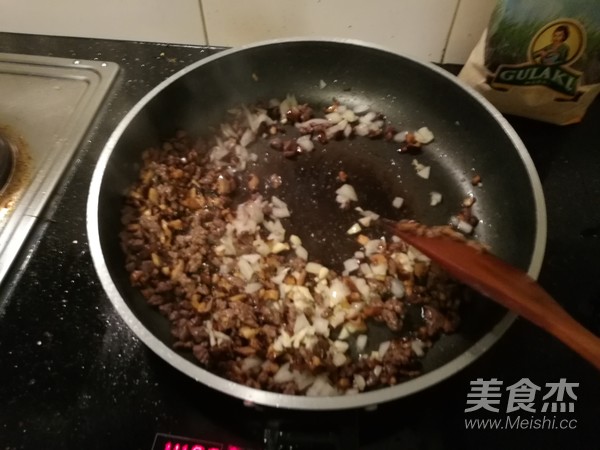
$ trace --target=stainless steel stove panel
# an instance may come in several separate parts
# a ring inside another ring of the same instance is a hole
[[[119,70],[118,64],[108,62],[0,53],[0,130],[9,137],[18,148],[16,171],[9,184],[0,196],[0,284],[5,276],[23,243],[64,172],[95,116]]]

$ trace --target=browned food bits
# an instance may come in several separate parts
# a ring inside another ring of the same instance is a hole
[[[284,228],[291,213],[284,200],[274,196],[265,199],[260,193],[260,178],[246,169],[256,158],[249,149],[249,143],[262,138],[283,157],[293,157],[311,149],[304,140],[299,147],[298,138],[277,136],[283,126],[293,127],[316,142],[353,136],[394,138],[398,133],[391,127],[384,128],[383,116],[358,107],[355,112],[336,101],[326,110],[329,119],[315,118],[313,109],[289,96],[284,101],[261,108],[241,108],[209,143],[201,144],[182,131],[159,147],[146,150],[139,178],[126,197],[121,238],[131,283],[170,323],[175,349],[188,352],[206,369],[235,382],[263,390],[298,395],[336,395],[370,390],[398,383],[420,373],[420,359],[442,333],[451,333],[458,325],[458,311],[463,288],[403,241],[371,235],[367,229],[357,236],[356,250],[341,267],[327,267],[311,259],[299,236],[292,235]],[[460,240],[465,237],[448,227],[429,228],[408,222],[402,225],[419,233],[448,234]],[[381,324],[389,330],[389,339],[371,343],[370,325]],[[278,188],[283,182],[276,173],[265,180],[265,187]],[[422,322],[407,327],[407,314],[422,318]],[[345,183],[347,174],[341,170],[336,177]],[[417,145],[407,132],[407,146]]]
[[[480,175],[476,174],[471,179],[471,184],[474,186],[478,186],[482,183],[482,179]]]

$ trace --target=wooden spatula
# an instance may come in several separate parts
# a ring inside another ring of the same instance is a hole
[[[411,245],[434,261],[457,280],[513,311],[556,337],[600,370],[600,338],[589,331],[574,319],[532,278],[526,273],[510,265],[490,253],[468,245],[462,241],[443,236],[431,237],[413,232],[393,221],[383,220],[384,226],[407,243]]]

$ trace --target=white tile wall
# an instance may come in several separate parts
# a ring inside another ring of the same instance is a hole
[[[202,44],[206,42],[199,0],[0,0],[0,31],[39,34],[132,40],[179,43]]]
[[[175,43],[234,46],[267,39],[303,36],[315,36],[349,38],[368,41],[419,59],[441,62],[461,63],[465,61],[487,23],[496,0],[208,0],[0,0],[0,31]]]
[[[228,0],[202,0],[209,43],[233,46],[259,40],[294,36],[332,36],[364,40],[385,46],[407,55],[433,61],[440,61],[456,8],[459,0],[375,0],[363,1],[341,0],[254,0],[250,1]]]
[[[444,56],[443,62],[452,63],[464,63],[468,58],[475,45],[480,38],[489,21],[492,12],[496,4],[496,0],[460,0],[459,7],[452,28]]]

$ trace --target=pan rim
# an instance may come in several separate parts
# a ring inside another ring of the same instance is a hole
[[[547,234],[546,206],[540,178],[529,153],[517,133],[505,118],[487,99],[456,77],[433,63],[421,61],[376,44],[361,40],[320,37],[294,37],[283,39],[272,39],[223,50],[189,65],[162,81],[137,102],[119,123],[107,141],[98,159],[91,179],[86,211],[88,240],[94,267],[104,290],[117,312],[137,337],[157,355],[176,369],[208,387],[243,400],[249,404],[300,410],[337,410],[357,408],[367,408],[414,394],[447,379],[472,363],[489,349],[510,327],[517,316],[510,311],[486,334],[460,355],[437,369],[395,386],[351,395],[331,397],[311,397],[280,394],[260,390],[235,383],[205,370],[181,356],[151,333],[135,315],[122,297],[108,269],[100,241],[98,209],[101,187],[109,160],[120,138],[131,122],[150,101],[172,83],[194,70],[215,60],[259,47],[284,44],[318,42],[358,46],[388,53],[398,56],[425,67],[457,85],[480,104],[498,124],[516,149],[528,175],[535,207],[536,228],[528,274],[534,278],[538,277],[543,263]]]

